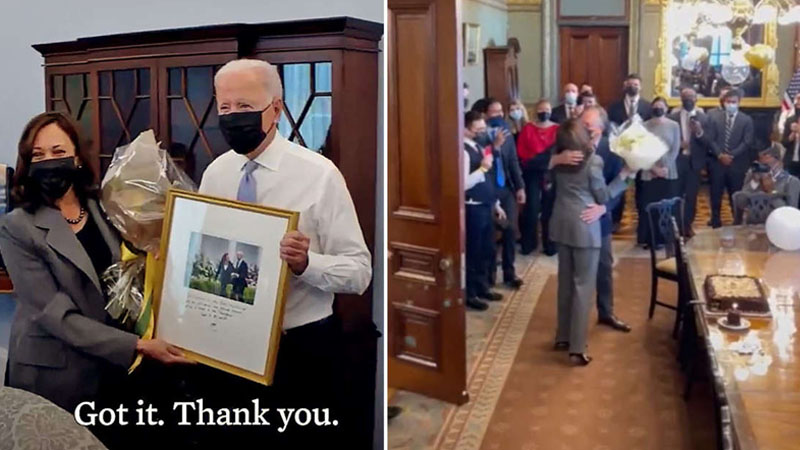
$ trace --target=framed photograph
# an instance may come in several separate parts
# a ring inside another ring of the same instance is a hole
[[[218,198],[173,189],[168,196],[160,250],[161,276],[157,284],[154,305],[155,329],[154,336],[181,348],[190,359],[265,385],[272,383],[279,344],[289,272],[288,265],[279,257],[279,244],[286,232],[296,229],[299,213]]]
[[[480,25],[473,23],[463,23],[463,45],[464,65],[467,66],[475,65],[479,64],[480,48]]]

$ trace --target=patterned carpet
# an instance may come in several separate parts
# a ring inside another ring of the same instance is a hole
[[[647,320],[650,272],[649,266],[636,259],[621,259],[615,268],[616,272],[626,274],[626,289],[617,289],[615,311],[634,327],[629,335],[596,325],[595,310],[590,321],[589,352],[595,359],[587,368],[568,366],[566,353],[551,351],[556,315],[555,298],[557,286],[556,276],[549,277],[523,339],[480,448],[485,450],[512,449],[534,450],[539,449],[587,450],[614,449],[713,449],[713,427],[710,399],[697,390],[688,405],[682,398],[683,377],[676,367],[676,344],[670,336],[674,312],[661,308],[657,309],[652,321]],[[671,301],[676,295],[675,284],[660,283],[660,297]]]
[[[630,188],[626,193],[626,203],[620,228],[614,236],[615,239],[631,240],[635,241],[638,222],[638,213],[635,206],[635,200],[634,189]],[[710,197],[708,191],[709,185],[702,185],[698,194],[696,214],[692,229],[696,230],[707,228],[711,217]],[[733,216],[728,196],[723,194],[723,200],[720,214],[724,226],[733,224]]]

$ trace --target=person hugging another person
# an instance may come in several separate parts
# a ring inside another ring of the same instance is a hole
[[[603,159],[597,155],[588,131],[580,121],[571,119],[564,122],[557,131],[555,149],[556,155],[569,151],[580,150],[584,156],[578,164],[572,165],[559,164],[553,167],[556,189],[555,206],[550,225],[552,238],[558,245],[558,303],[557,314],[558,320],[555,343],[555,350],[568,350],[573,365],[588,365],[593,359],[586,354],[586,342],[590,306],[595,289],[602,245],[601,226],[599,221],[586,221],[581,217],[589,205],[604,205],[612,198],[624,191],[627,186],[626,179],[631,172],[624,167],[618,176],[607,186],[603,173]]]

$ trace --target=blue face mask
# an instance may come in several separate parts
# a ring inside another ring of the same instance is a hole
[[[728,103],[727,102],[724,106],[727,113],[730,114],[735,114],[738,110],[738,104]]]
[[[507,124],[503,118],[504,117],[494,117],[487,119],[487,126],[493,128],[502,128],[506,129],[507,128]]]

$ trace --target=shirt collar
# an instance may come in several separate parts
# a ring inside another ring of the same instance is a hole
[[[467,137],[464,137],[464,142],[468,145],[474,148],[476,148],[478,147],[476,142],[473,140]]]
[[[259,165],[273,171],[278,171],[284,150],[285,150],[289,143],[279,132],[276,132],[272,141],[264,151],[253,160]],[[242,169],[249,160],[246,156],[243,156]]]

